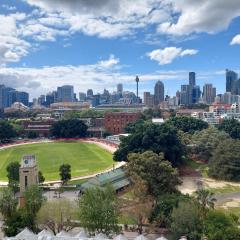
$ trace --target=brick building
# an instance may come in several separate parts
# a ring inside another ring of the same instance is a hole
[[[138,120],[141,116],[140,112],[135,113],[131,112],[132,113],[126,112],[113,112],[111,113],[106,113],[104,119],[104,126],[106,130],[107,131],[112,134],[116,134],[125,133],[124,129],[128,123],[134,122]]]

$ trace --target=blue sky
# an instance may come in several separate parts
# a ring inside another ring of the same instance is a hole
[[[188,82],[188,71],[197,71],[197,83],[202,86],[206,83],[213,83],[217,88],[218,94],[225,91],[225,68],[239,71],[240,41],[240,0],[134,0],[71,0],[67,1],[61,0],[1,0],[0,11],[1,30],[0,35],[0,82],[18,89],[30,92],[32,98],[53,90],[58,86],[65,84],[73,84],[76,92],[85,91],[89,88],[93,88],[95,92],[102,92],[104,87],[111,91],[115,90],[117,83],[122,82],[125,90],[135,90],[134,77],[138,74],[140,78],[140,93],[153,90],[154,85],[157,80],[162,80],[165,85],[166,94],[174,95],[181,85]]]

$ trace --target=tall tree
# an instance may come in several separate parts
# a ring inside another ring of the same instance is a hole
[[[123,216],[127,214],[130,218],[135,220],[137,226],[137,230],[139,234],[143,234],[143,225],[147,223],[151,213],[153,204],[153,200],[152,196],[150,196],[148,192],[148,188],[145,182],[139,177],[134,177],[132,180],[133,184],[130,191],[131,191],[132,199],[124,203],[121,209]]]
[[[233,240],[240,239],[240,231],[238,228],[236,223],[234,223],[233,219],[229,216],[218,210],[219,211],[214,210],[209,212],[205,221],[204,222],[205,235],[206,235],[208,240]]]
[[[16,132],[13,127],[10,123],[4,120],[0,120],[0,142],[3,141],[11,139],[15,137],[16,137]]]
[[[19,181],[19,170],[20,166],[19,162],[10,162],[7,167],[6,170],[7,170],[8,184],[11,189],[16,193],[18,191]]]
[[[229,134],[232,138],[236,139],[240,139],[240,122],[235,119],[227,119],[222,122],[222,123],[218,125],[218,129],[221,130],[222,130]]]
[[[208,123],[204,122],[203,120],[194,118],[192,117],[181,116],[179,117],[174,117],[169,119],[166,123],[175,127],[176,129],[181,130],[184,132],[193,133],[197,131],[200,131],[204,129],[208,128]]]
[[[118,221],[118,214],[119,216],[118,208],[117,199],[115,195],[115,192],[111,186],[107,186],[107,187],[103,189],[97,188],[91,188],[86,191],[83,196],[78,199],[79,213],[79,219],[81,224],[89,233],[93,235],[97,233],[103,233],[110,237],[111,235],[119,232]]]
[[[63,185],[68,182],[71,178],[71,165],[67,164],[62,164],[59,169],[59,173],[61,180],[63,183]]]
[[[209,163],[209,172],[208,170],[209,176],[210,176],[217,179],[221,179],[231,181],[231,180],[235,181],[239,181],[240,179],[240,140],[236,140],[230,139],[220,143],[217,147],[213,152],[212,156]]]
[[[87,133],[87,126],[83,121],[76,119],[71,119],[67,120],[61,120],[57,122],[54,123],[51,129],[51,132],[54,137],[61,138],[71,138],[86,137]]]
[[[187,239],[192,240],[200,240],[202,235],[203,229],[203,225],[201,220],[200,219],[200,215],[198,206],[193,202],[187,201],[188,202],[184,201],[179,203],[178,207],[173,209],[172,215],[171,218],[172,219],[171,228],[170,228],[175,238],[173,239],[178,239],[183,235],[187,237]]]
[[[45,178],[42,172],[40,171],[39,170],[38,175],[39,183],[42,184],[40,183],[44,183],[45,179]]]
[[[178,176],[177,169],[173,168],[169,162],[164,159],[163,154],[156,154],[151,151],[149,151],[142,153],[133,153],[129,155],[128,160],[128,164],[126,168],[126,171],[129,176],[134,178],[138,176],[142,178],[146,182],[148,189],[149,194],[155,197],[165,193],[170,193],[177,192],[177,187],[181,182]]]
[[[182,157],[184,154],[184,147],[180,141],[177,134],[177,130],[171,126],[167,125],[168,124],[157,125],[149,123],[145,123],[142,127],[134,129],[132,134],[127,137],[124,137],[122,140],[118,150],[114,154],[114,160],[119,161],[126,161],[128,153],[137,153],[137,152],[141,153],[150,150],[158,154],[162,152],[164,155],[165,159],[172,163],[174,166],[182,164]]]
[[[0,211],[3,216],[5,220],[10,218],[16,213],[18,202],[17,198],[14,195],[14,194],[10,188],[5,188],[1,191],[0,198]]]
[[[32,185],[31,187],[30,185],[24,193],[25,203],[23,210],[23,216],[26,226],[27,226],[33,230],[33,231],[36,230],[36,217],[38,212],[42,206],[46,199],[43,195],[43,192],[41,188],[40,189],[38,185]]]
[[[218,146],[220,144],[224,141],[228,139],[230,137],[226,132],[218,130],[218,129],[214,127],[210,127],[208,128],[203,130],[199,132],[194,133],[192,136],[191,141],[191,146],[192,152],[195,156],[198,159],[202,161],[208,162],[209,160],[212,156],[214,151]]]
[[[200,211],[203,221],[206,217],[209,209],[214,209],[215,204],[216,200],[213,193],[206,189],[201,189],[197,191],[196,192],[197,197],[196,198],[200,206]]]
[[[59,199],[57,200],[49,201],[44,204],[41,208],[37,215],[37,221],[40,225],[50,229],[55,235],[63,230],[68,231],[72,229],[74,225],[72,222],[73,220],[77,220],[77,207],[75,203],[67,199]]]

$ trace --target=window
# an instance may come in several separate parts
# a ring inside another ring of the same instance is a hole
[[[25,176],[25,189],[28,185],[28,178],[29,177]]]

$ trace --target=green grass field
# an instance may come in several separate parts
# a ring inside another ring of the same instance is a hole
[[[114,162],[112,158],[112,154],[105,150],[95,144],[74,141],[72,142],[62,142],[44,143],[25,145],[8,148],[9,149],[0,150],[0,181],[7,181],[6,172],[6,168],[10,161],[20,161],[23,155],[34,154],[37,158],[39,170],[41,170],[47,181],[48,180],[59,180],[59,166],[64,163],[70,164],[72,168],[72,177],[76,177],[83,176],[98,172],[106,169],[112,166]]]

